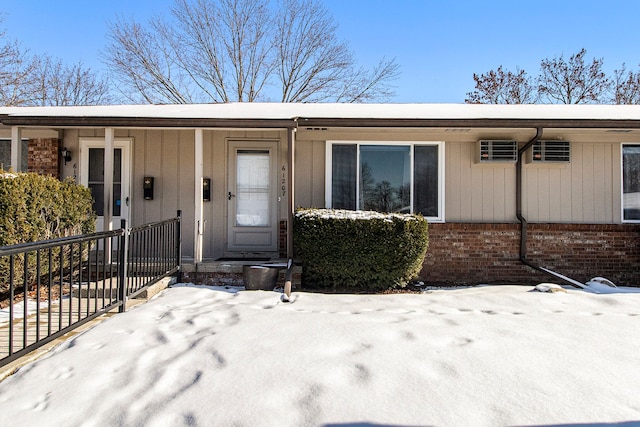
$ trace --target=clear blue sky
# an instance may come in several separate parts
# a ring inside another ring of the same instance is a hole
[[[538,73],[540,59],[563,55],[567,57],[585,47],[588,59],[604,58],[605,70],[610,73],[624,62],[630,68],[638,70],[640,62],[640,0],[580,1],[547,0],[529,1],[512,0],[508,1],[346,0],[323,0],[339,25],[339,36],[347,40],[362,66],[374,66],[381,57],[395,58],[401,69],[401,78],[395,82],[397,95],[393,102],[464,102],[465,94],[473,89],[473,73],[483,73],[502,65],[508,70],[525,69],[531,76]],[[155,14],[168,13],[172,0],[1,0],[0,10],[5,16],[3,27],[9,37],[17,39],[34,53],[46,53],[72,63],[80,61],[95,70],[104,68],[99,54],[105,47],[108,22],[116,20],[118,13],[142,21]]]

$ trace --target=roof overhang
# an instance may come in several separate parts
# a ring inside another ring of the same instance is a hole
[[[295,120],[287,119],[230,119],[208,118],[183,118],[161,117],[113,117],[103,116],[99,117],[89,116],[44,116],[0,115],[0,122],[6,126],[53,127],[57,128],[70,127],[78,127],[151,128],[228,128],[251,129],[281,129],[292,128],[296,126]]]
[[[330,104],[326,103],[308,104],[276,103],[229,103],[225,104],[79,106],[59,107],[0,107],[0,123],[9,126],[65,128],[71,127],[184,128],[289,129],[299,127],[334,128],[531,128],[640,129],[640,105],[540,105],[436,104]]]
[[[603,129],[640,129],[640,120],[584,119],[382,119],[376,118],[364,119],[326,118],[298,118],[298,124],[299,128],[331,128],[335,127],[356,128],[535,128],[539,127],[548,128],[580,128]]]

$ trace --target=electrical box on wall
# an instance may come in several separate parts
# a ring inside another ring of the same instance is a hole
[[[203,201],[207,202],[211,201],[211,191],[210,186],[211,188],[211,179],[209,178],[203,178]]]
[[[154,196],[154,177],[144,177],[143,186],[143,195],[145,200],[153,200]]]

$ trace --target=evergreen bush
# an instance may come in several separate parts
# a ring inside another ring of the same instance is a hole
[[[428,245],[428,227],[426,219],[419,215],[319,209],[303,209],[297,211],[294,217],[293,231],[296,254],[303,262],[303,282],[305,286],[327,289],[334,291],[367,292],[374,292],[396,287],[404,287],[420,273]]]
[[[53,177],[31,173],[12,173],[2,172],[0,176],[0,246],[5,246],[53,239],[61,237],[91,233],[95,231],[95,215],[92,205],[92,196],[89,189],[77,184],[71,178],[61,182]],[[23,273],[25,257],[28,263],[28,286],[36,281],[36,252],[14,257],[14,283],[19,287],[24,284]],[[9,279],[9,257],[1,257],[0,262],[0,295],[7,292]],[[49,266],[53,269],[59,268],[59,249],[53,255],[55,265]],[[42,259],[41,273],[49,270],[46,259]],[[88,252],[87,248],[81,251],[84,258]]]

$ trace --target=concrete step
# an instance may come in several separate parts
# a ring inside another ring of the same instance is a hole
[[[277,281],[277,286],[283,286],[286,270],[287,260],[278,259],[264,262],[256,261],[205,261],[197,264],[189,263],[182,264],[182,281],[191,283],[215,286],[245,286],[243,271],[246,266],[270,266],[280,269]],[[302,268],[300,265],[294,265],[292,279],[293,285],[299,287],[301,282]]]

